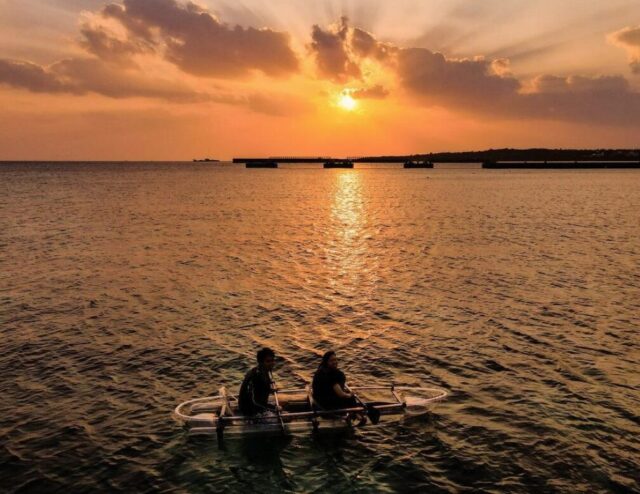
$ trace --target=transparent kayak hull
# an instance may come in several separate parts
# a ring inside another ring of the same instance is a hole
[[[191,435],[216,435],[220,438],[230,436],[272,435],[270,434],[289,435],[326,431],[335,431],[357,427],[371,426],[373,417],[378,425],[384,425],[401,420],[408,416],[418,416],[428,413],[436,403],[446,398],[448,394],[446,390],[434,387],[384,386],[351,387],[357,395],[361,404],[352,408],[333,410],[324,410],[315,403],[308,389],[278,390],[277,393],[281,409],[280,413],[272,412],[250,417],[239,414],[237,396],[228,395],[223,387],[218,395],[189,400],[177,406],[174,411],[174,417],[185,426]],[[370,417],[365,421],[358,420],[355,415]]]

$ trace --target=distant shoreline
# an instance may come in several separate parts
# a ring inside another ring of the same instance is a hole
[[[521,149],[506,148],[478,151],[446,152],[419,154],[399,155],[353,156],[349,157],[301,156],[238,157],[228,161],[209,158],[199,159],[169,160],[81,160],[77,159],[69,160],[56,159],[52,160],[29,160],[25,159],[11,160],[0,160],[0,164],[85,163],[213,163],[239,163],[273,161],[280,163],[321,163],[329,161],[351,161],[355,163],[404,163],[408,161],[426,161],[436,163],[487,163],[514,164],[541,163],[550,162],[574,164],[587,163],[640,163],[640,149],[555,149],[541,148]]]
[[[281,163],[304,163],[347,160],[364,163],[403,163],[407,161],[426,161],[438,163],[480,163],[503,162],[588,162],[640,162],[640,149],[556,149],[540,148],[522,149],[505,148],[479,151],[445,152],[421,154],[401,155],[353,156],[344,158],[316,156],[312,157],[290,156],[248,157],[233,158],[233,163],[242,163],[271,160]]]

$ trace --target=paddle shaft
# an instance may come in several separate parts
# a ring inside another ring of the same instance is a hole
[[[282,430],[282,433],[285,434],[286,432],[284,422],[282,417],[280,411],[279,401],[276,389],[276,385],[271,372],[269,372],[269,376],[272,383],[274,387],[273,391],[274,395],[274,398],[276,406],[276,412],[279,419]]]
[[[377,424],[379,420],[380,416],[380,411],[372,406],[365,404],[353,390],[345,383],[345,387],[352,395],[358,404],[363,407],[366,414],[370,419],[373,424]]]
[[[351,394],[358,404],[364,408],[366,413],[367,407],[364,403],[352,389],[345,383],[344,387],[345,387],[346,390],[351,393]]]

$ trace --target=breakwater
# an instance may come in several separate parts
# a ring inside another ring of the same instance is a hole
[[[486,162],[482,163],[482,168],[487,169],[640,169],[640,161],[591,161],[577,162],[579,161],[567,162],[560,161],[554,162]]]

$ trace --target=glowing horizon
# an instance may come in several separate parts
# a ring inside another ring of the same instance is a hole
[[[544,0],[535,4],[514,0],[507,6],[497,0],[452,2],[405,0],[396,4],[359,0],[344,4],[328,0],[304,7],[292,0],[194,3],[175,0],[134,0],[77,2],[73,0],[0,1],[0,159],[187,159],[206,156],[223,159],[238,155],[329,155],[398,154],[510,147],[635,147],[640,126],[640,11],[632,0],[614,0],[605,7],[596,0],[570,0],[560,5]]]

